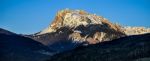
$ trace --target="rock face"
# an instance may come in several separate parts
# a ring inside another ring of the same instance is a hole
[[[62,27],[66,27],[75,28],[81,25],[86,26],[84,27],[91,25],[98,25],[96,24],[101,25],[112,28],[114,30],[120,32],[122,32],[120,28],[116,26],[111,23],[106,19],[100,16],[98,16],[94,14],[90,14],[84,11],[80,10],[73,10],[65,9],[67,10],[62,10],[58,12],[54,20],[50,25],[49,27],[39,33],[40,34],[42,34],[52,32],[56,32],[56,30]]]
[[[128,35],[137,35],[146,33],[150,33],[150,28],[140,27],[134,27],[126,26],[128,27],[123,27],[124,32]]]
[[[125,34],[123,30],[118,26],[114,24],[113,24],[106,19],[100,16],[98,16],[94,14],[90,14],[84,11],[80,10],[73,10],[65,9],[67,10],[62,10],[58,12],[53,22],[44,30],[34,35],[32,35],[29,37],[40,42],[44,44],[49,46],[52,49],[58,51],[67,49],[71,49],[77,46],[79,45],[77,44],[82,44],[86,45],[91,44],[95,44],[101,42],[107,41],[111,41],[111,40],[125,36]]]

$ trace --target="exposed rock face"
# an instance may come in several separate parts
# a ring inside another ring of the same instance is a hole
[[[150,28],[140,27],[133,27],[127,26],[129,27],[123,27],[124,32],[128,35],[135,35],[147,33],[150,33]]]
[[[111,23],[106,19],[100,16],[98,16],[94,14],[90,14],[84,11],[80,10],[71,10],[65,9],[67,10],[63,10],[59,12],[58,12],[54,20],[50,26],[44,30],[42,31],[38,34],[36,35],[40,35],[48,33],[54,33],[59,32],[59,34],[58,35],[62,33],[66,33],[67,31],[69,32],[71,32],[63,36],[68,36],[67,35],[70,37],[63,37],[66,39],[70,39],[76,41],[81,41],[79,42],[87,41],[93,43],[94,40],[96,43],[99,42],[111,40],[117,38],[124,36],[125,36],[124,32],[122,31],[120,27],[115,25]],[[63,27],[68,27],[65,29],[69,29],[65,31],[64,31]],[[87,40],[92,39],[89,41]],[[62,36],[58,36],[61,37],[62,37]]]
[[[94,14],[90,14],[84,11],[80,10],[70,10],[66,9],[66,10],[59,11],[56,16],[54,20],[50,26],[44,30],[39,33],[39,34],[43,34],[51,32],[54,32],[58,29],[62,27],[68,26],[66,27],[74,28],[81,25],[87,26],[90,25],[94,25],[92,24],[96,25],[97,24],[106,26],[111,28],[116,31],[122,32],[120,28],[116,26],[111,23],[106,19],[100,16],[98,16]]]
[[[59,11],[56,16],[53,22],[51,23],[49,27],[42,31],[34,35],[33,35],[29,37],[40,42],[44,44],[49,46],[52,50],[61,51],[59,50],[71,49],[77,46],[79,46],[79,44],[83,44],[87,45],[90,44],[94,44],[105,41],[108,41],[125,36],[125,35],[121,27],[115,25],[111,23],[106,19],[100,16],[98,16],[94,14],[90,14],[84,11],[80,10],[70,10],[66,9],[66,10]]]

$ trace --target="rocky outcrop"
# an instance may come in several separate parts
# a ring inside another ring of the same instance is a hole
[[[43,34],[51,32],[56,32],[56,30],[62,27],[68,26],[66,27],[74,28],[81,25],[86,26],[94,24],[94,25],[97,24],[106,26],[112,28],[113,30],[121,32],[121,29],[117,26],[116,26],[108,21],[108,20],[100,16],[98,16],[94,14],[90,14],[82,10],[73,10],[65,9],[67,10],[62,10],[57,13],[55,18],[54,21],[50,24],[51,25],[47,27],[49,28],[47,28],[39,33],[39,34]]]
[[[141,34],[150,33],[150,28],[140,27],[134,27],[126,26],[128,27],[123,27],[124,32],[128,35],[137,35]]]

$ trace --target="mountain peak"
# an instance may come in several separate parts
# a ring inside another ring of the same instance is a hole
[[[35,35],[33,39],[39,40],[39,42],[40,42],[47,45],[48,44],[54,42],[60,41],[61,40],[70,40],[70,42],[76,42],[78,43],[87,42],[87,44],[93,44],[105,41],[108,41],[125,36],[125,34],[121,27],[108,21],[108,20],[100,16],[93,14],[88,13],[82,10],[74,10],[64,9],[66,10],[62,10],[57,13],[54,20],[53,21],[46,29],[36,34]],[[44,37],[48,39],[44,39],[41,37]],[[46,35],[49,35],[49,37],[46,37]],[[43,40],[45,41],[40,41]],[[65,42],[67,41],[63,41]]]
[[[95,24],[103,25],[106,24],[111,27],[111,28],[115,30],[119,30],[117,26],[113,25],[111,24],[113,23],[111,23],[106,19],[100,16],[98,16],[95,14],[90,14],[82,10],[74,10],[64,9],[66,10],[62,10],[57,13],[54,20],[50,25],[51,26],[49,26],[44,30],[39,33],[39,34],[43,34],[47,33],[54,32],[58,29],[62,27],[67,27],[74,28],[81,25],[86,26],[90,25]]]

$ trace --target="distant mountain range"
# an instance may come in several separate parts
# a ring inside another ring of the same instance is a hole
[[[117,24],[114,24],[108,21],[107,19],[97,15],[88,13],[82,10],[72,10],[66,9],[58,12],[53,22],[45,29],[41,31],[31,35],[21,35],[2,29],[0,29],[0,57],[0,61],[43,61],[47,60],[58,61],[69,61],[73,61],[71,60],[80,61],[87,61],[88,59],[91,61],[101,60],[103,61],[120,60],[124,60],[128,58],[130,58],[135,60],[135,59],[142,58],[149,57],[149,55],[145,55],[147,53],[148,54],[149,52],[149,47],[150,35],[145,33],[150,33],[150,29],[149,28],[137,27],[124,27]],[[138,56],[134,58],[133,59],[131,57],[134,55],[134,54],[129,55],[130,56],[128,57],[119,57],[119,55],[126,56],[128,56],[127,54],[132,53],[130,52],[136,53],[137,51],[133,49],[138,49],[139,53],[136,54],[140,54],[145,56],[141,57]],[[148,50],[142,50],[142,51],[139,49],[144,49],[146,48]],[[71,59],[66,60],[64,60],[68,58],[70,58]],[[118,57],[114,57],[115,54]],[[140,44],[140,43],[145,43],[141,45]],[[79,54],[81,53],[79,52],[85,52],[83,53]],[[135,35],[136,36],[131,36],[131,35]],[[68,55],[66,57],[65,53],[66,54]],[[125,50],[125,52],[122,51]],[[101,47],[96,47],[99,46]],[[123,47],[126,46],[128,47]],[[77,56],[80,55],[79,57]],[[122,58],[124,59],[119,59]],[[74,60],[77,59],[79,60]]]

